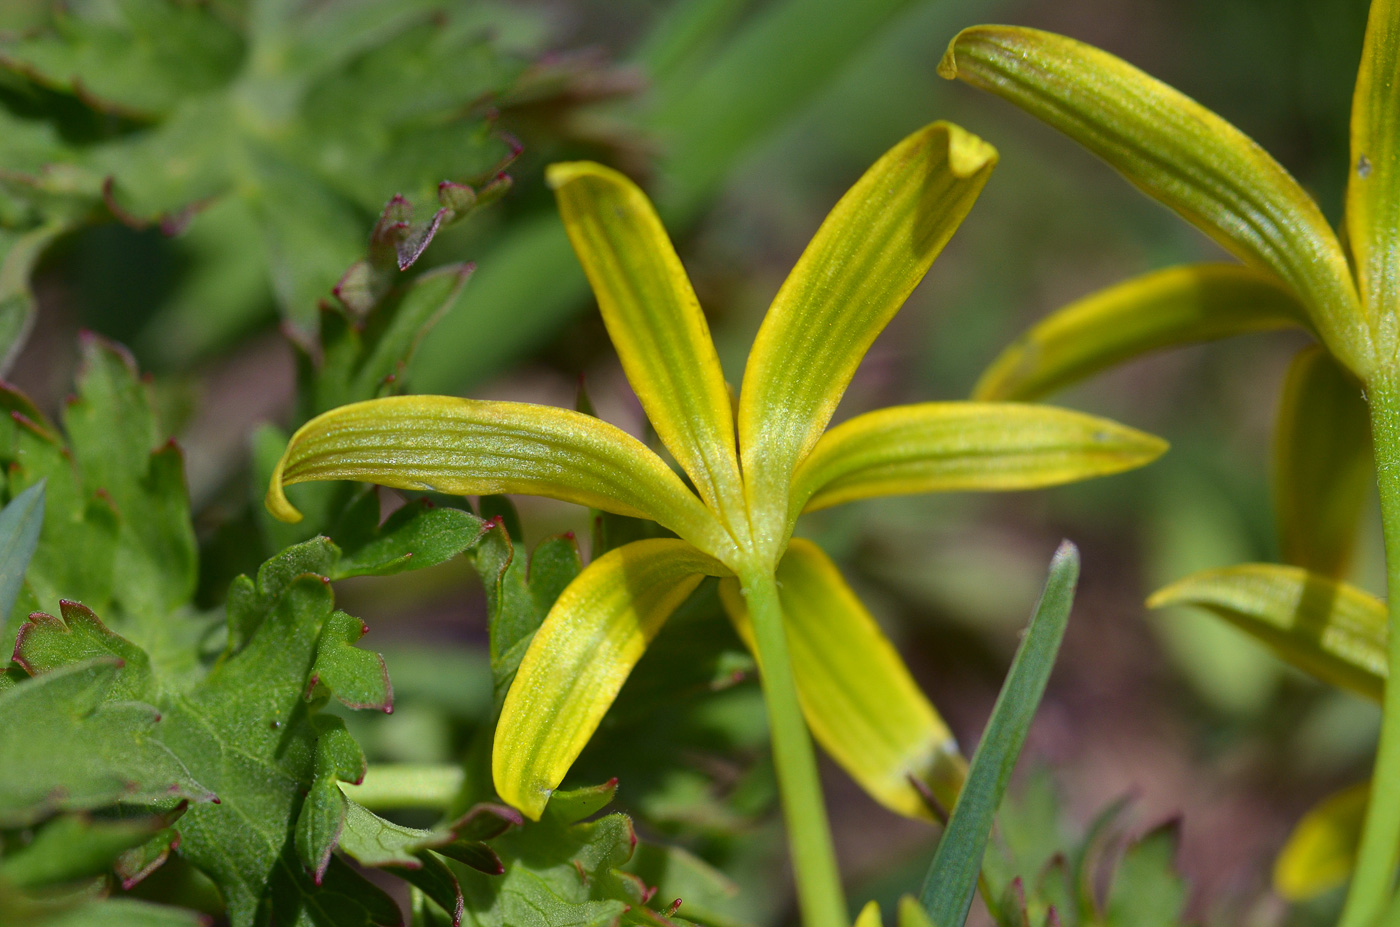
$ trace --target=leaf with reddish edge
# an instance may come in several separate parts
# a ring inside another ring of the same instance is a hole
[[[310,682],[310,691],[324,686],[343,705],[356,710],[371,709],[393,713],[393,689],[383,657],[379,654],[354,646],[369,629],[363,621],[337,610],[331,616],[321,635]]]

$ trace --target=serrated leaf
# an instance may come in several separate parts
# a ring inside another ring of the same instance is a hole
[[[217,795],[197,779],[163,739],[170,726],[152,706],[134,702],[104,702],[121,668],[121,660],[107,657],[64,666],[0,693],[0,713],[7,721],[0,729],[0,753],[9,760],[0,771],[0,827],[26,826],[56,812],[88,810],[123,802],[175,805],[182,799],[208,803]]]
[[[427,830],[407,827],[390,822],[354,802],[349,802],[344,831],[339,842],[339,849],[363,865],[378,867],[389,865],[418,870],[423,865],[417,854],[422,850],[450,843],[454,837],[449,830]]]
[[[470,548],[479,541],[488,528],[487,523],[468,512],[453,508],[435,508],[426,498],[410,502],[394,513],[367,538],[338,538],[342,551],[334,571],[334,579],[363,575],[386,575],[410,568],[421,569],[438,564]],[[377,498],[368,493],[376,521],[378,512]]]
[[[1052,560],[1046,586],[996,702],[986,730],[971,763],[969,773],[929,869],[920,898],[936,927],[960,927],[967,917],[993,821],[1050,674],[1069,617],[1079,570],[1078,550],[1066,540]]]
[[[1260,640],[1283,659],[1321,679],[1379,702],[1386,681],[1386,605],[1366,592],[1299,568],[1270,564],[1247,564],[1193,574],[1154,593],[1148,600],[1148,607],[1189,604],[1206,608]]]
[[[324,685],[339,702],[352,709],[373,709],[389,713],[393,706],[393,689],[383,656],[354,646],[369,629],[363,622],[341,611],[335,611],[323,630],[312,669],[312,685]]]
[[[67,815],[56,818],[38,831],[30,843],[0,859],[0,884],[8,884],[23,889],[33,889],[101,875],[111,868],[123,852],[147,843],[185,810],[181,804],[167,814],[106,820],[80,815]]]
[[[1114,872],[1112,886],[1105,901],[1105,927],[1178,927],[1184,914],[1189,893],[1185,882],[1174,868],[1180,840],[1180,823],[1173,821],[1158,827],[1128,847]]]

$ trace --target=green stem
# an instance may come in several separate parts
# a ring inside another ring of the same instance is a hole
[[[847,912],[817,770],[815,752],[800,709],[776,582],[771,571],[754,571],[739,577],[751,619],[770,725],[774,759],[788,832],[799,901],[806,927],[847,927]]]
[[[377,764],[369,767],[362,783],[358,785],[343,783],[340,789],[352,800],[370,809],[414,809],[445,810],[453,802],[462,786],[464,774],[459,765],[401,764]]]
[[[1371,790],[1355,872],[1339,927],[1372,927],[1390,897],[1400,859],[1400,681],[1400,594],[1400,377],[1388,372],[1372,381],[1367,392],[1372,421],[1372,435],[1385,542],[1388,610],[1388,676],[1384,694],[1382,723]]]

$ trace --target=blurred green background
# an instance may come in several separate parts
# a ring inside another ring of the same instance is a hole
[[[640,409],[625,383],[541,179],[544,164],[574,156],[606,160],[638,178],[658,202],[706,311],[733,384],[767,304],[828,208],[882,151],[929,120],[951,119],[995,144],[1002,160],[973,212],[864,363],[836,418],[895,403],[966,397],[982,368],[1023,328],[1066,302],[1148,269],[1223,256],[1222,251],[1075,146],[1002,102],[936,76],[946,42],[963,26],[995,20],[1056,30],[1104,47],[1174,85],[1243,128],[1289,168],[1335,221],[1340,212],[1349,106],[1368,5],[1360,0],[1040,0],[728,0],[488,3],[422,2],[382,29],[381,42],[421,29],[404,54],[365,64],[369,51],[349,42],[344,89],[403,86],[379,105],[359,94],[337,122],[299,124],[287,144],[316,152],[328,192],[317,204],[215,183],[177,235],[121,223],[91,195],[92,180],[109,171],[129,205],[180,171],[170,160],[143,167],[94,155],[108,139],[138,139],[203,104],[131,113],[102,106],[84,141],[67,129],[60,155],[89,173],[79,210],[37,262],[35,327],[8,376],[50,408],[69,390],[78,329],[90,328],[130,344],[157,387],[182,444],[209,561],[209,586],[260,557],[250,434],[259,423],[296,424],[297,355],[281,328],[315,327],[315,300],[363,250],[381,202],[401,191],[422,209],[432,190],[386,188],[394,173],[335,174],[330,144],[423,155],[406,176],[460,180],[490,169],[508,133],[522,145],[509,195],[438,235],[412,272],[470,259],[478,269],[406,371],[411,390],[574,405],[581,376],[600,415],[645,437]],[[1267,456],[1280,381],[1300,337],[1278,333],[1181,350],[1133,364],[1051,401],[1109,416],[1169,439],[1172,452],[1144,471],[1065,489],[994,497],[942,496],[864,503],[811,517],[800,526],[835,555],[965,745],[974,744],[1058,539],[1074,538],[1085,556],[1081,598],[1022,767],[1049,766],[1073,823],[1128,793],[1143,826],[1183,814],[1182,868],[1192,880],[1193,912],[1237,923],[1309,922],[1267,894],[1268,868],[1293,820],[1324,793],[1363,776],[1377,721],[1373,708],[1294,674],[1234,630],[1195,612],[1145,613],[1147,592],[1194,569],[1275,558]],[[772,874],[780,856],[755,683],[723,684],[734,642],[700,619],[667,630],[639,676],[689,665],[698,681],[677,713],[619,713],[575,775],[623,776],[620,800],[646,828],[676,835],[732,873],[745,890],[720,906],[734,923],[777,922],[791,911]],[[490,703],[480,588],[468,566],[449,565],[421,575],[345,583],[346,609],[368,620],[400,694],[394,716],[355,724],[374,760],[444,762],[458,757]],[[854,889],[889,900],[917,882],[934,832],[888,815],[831,768],[825,771],[841,855]],[[442,87],[446,103],[431,131],[467,118],[476,135],[373,134],[412,99]],[[568,505],[520,500],[528,542],[567,530],[589,537],[588,513]],[[1382,589],[1378,520],[1371,518],[1354,579],[1369,590]],[[321,271],[288,283],[270,234],[316,255]],[[0,27],[24,42],[48,5],[9,0]],[[0,84],[14,126],[26,125],[29,87],[12,69]],[[0,180],[9,183],[35,155],[12,136],[0,145]],[[0,228],[7,248],[39,220],[22,195]],[[259,5],[228,1],[208,7],[231,22],[245,22]],[[420,51],[449,32],[462,38],[437,58]],[[647,704],[643,677],[626,707]],[[462,64],[467,46],[481,55],[474,71]],[[101,2],[72,4],[100,18]]]

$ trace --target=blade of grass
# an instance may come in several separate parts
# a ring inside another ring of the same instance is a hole
[[[936,927],[962,927],[969,911],[995,813],[1003,796],[1047,682],[1067,624],[1079,571],[1079,554],[1072,542],[1064,541],[1052,559],[1045,587],[994,708],[985,733],[973,758],[968,778],[935,854],[921,892],[921,900]]]

